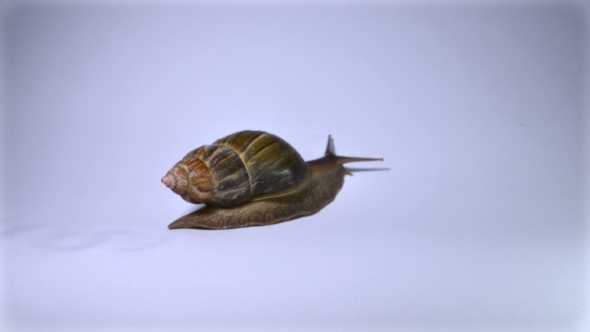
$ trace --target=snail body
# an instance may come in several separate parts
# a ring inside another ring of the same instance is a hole
[[[342,187],[345,174],[352,174],[342,166],[346,162],[383,160],[379,158],[358,158],[337,156],[334,152],[333,139],[329,137],[325,155],[321,158],[306,162],[292,146],[277,136],[259,131],[242,131],[217,140],[211,145],[205,145],[190,152],[162,178],[162,182],[188,202],[206,205],[200,209],[180,218],[169,225],[169,229],[184,228],[222,229],[253,226],[268,225],[304,216],[315,214],[332,201]]]

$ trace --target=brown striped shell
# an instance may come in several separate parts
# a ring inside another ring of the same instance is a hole
[[[280,196],[296,189],[305,181],[309,173],[309,166],[292,146],[277,136],[262,131],[242,131],[217,140],[211,145],[205,145],[190,152],[170,170],[162,180],[163,183],[187,201],[193,203],[227,207],[237,205],[264,197],[273,196]]]

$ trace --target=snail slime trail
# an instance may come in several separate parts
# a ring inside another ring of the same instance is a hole
[[[190,152],[170,169],[161,182],[188,202],[206,205],[198,210],[178,219],[169,225],[169,229],[184,228],[221,229],[268,225],[314,214],[333,201],[343,184],[345,175],[352,174],[342,165],[349,162],[370,161],[382,161],[382,158],[361,158],[337,156],[334,151],[333,139],[329,136],[325,155],[318,159],[306,162],[292,146],[277,136],[261,131],[241,131],[219,139],[210,145],[205,145]]]

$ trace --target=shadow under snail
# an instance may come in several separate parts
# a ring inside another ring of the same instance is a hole
[[[334,150],[333,139],[329,136],[325,156],[306,163],[294,148],[282,139],[274,135],[260,131],[241,131],[217,140],[211,145],[205,145],[190,152],[169,171],[160,181],[188,202],[206,205],[198,210],[180,218],[169,225],[169,229],[184,228],[223,229],[274,224],[304,216],[315,214],[332,201],[342,187],[345,175],[353,174],[342,165],[349,162],[370,161],[382,161],[382,158],[361,158],[337,156]]]

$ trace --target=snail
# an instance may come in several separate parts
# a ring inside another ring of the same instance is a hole
[[[360,158],[335,155],[333,139],[329,136],[325,154],[322,158],[305,162],[297,151],[284,140],[274,135],[260,131],[241,131],[217,140],[211,145],[205,145],[190,152],[180,161],[161,179],[162,183],[188,202],[206,205],[201,208],[178,219],[169,225],[169,229],[184,228],[223,229],[274,224],[280,222],[314,214],[333,201],[343,185],[345,175],[353,174],[342,165],[349,162],[370,161],[382,161],[382,158]]]

